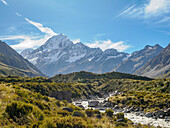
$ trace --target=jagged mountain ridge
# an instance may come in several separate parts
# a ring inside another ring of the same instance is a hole
[[[114,70],[115,71],[120,72],[133,74],[133,73],[143,66],[151,59],[158,55],[163,49],[160,45],[156,44],[155,46],[150,46],[148,45],[146,46],[142,49],[138,51],[133,52],[128,59],[127,59],[117,66]]]
[[[115,67],[122,62],[124,62],[122,61],[130,55],[127,53],[119,52],[115,49],[108,49],[104,51],[103,51],[99,48],[91,48],[87,46],[80,42],[79,42],[75,44],[66,37],[68,36],[61,34],[60,34],[50,38],[50,39],[45,42],[45,44],[34,50],[24,50],[21,54],[22,56],[30,61],[44,73],[50,76],[53,76],[57,74],[64,74],[73,72],[86,71],[97,73],[103,73],[112,71],[114,67]]]
[[[32,64],[29,61],[25,59],[19,54],[4,42],[0,41],[0,74],[3,75],[14,75],[27,76],[31,77],[38,76],[46,76]]]
[[[142,67],[135,72],[135,74],[140,75],[151,77],[156,77],[161,75],[165,75],[167,74],[166,78],[167,76],[167,78],[170,77],[170,44],[165,48],[163,49],[161,53],[156,56],[147,63]]]

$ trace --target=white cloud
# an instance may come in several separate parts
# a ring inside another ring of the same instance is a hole
[[[129,17],[143,19],[147,20],[151,20],[151,21],[155,20],[159,21],[159,20],[164,18],[167,17],[167,16],[170,12],[170,0],[150,0],[148,1],[146,2],[148,3],[143,3],[143,5],[136,5],[136,4],[131,6],[127,9],[120,13],[119,16],[123,16],[127,17],[127,16]],[[170,21],[169,19],[167,19],[165,20]]]
[[[45,33],[52,36],[57,35],[57,33],[53,32],[53,30],[51,28],[45,27],[41,24],[30,20],[26,18],[24,19],[29,22],[31,24],[38,28],[42,33]]]
[[[145,13],[155,13],[159,12],[166,11],[169,5],[167,4],[170,4],[170,1],[168,0],[150,0],[149,4],[147,5],[146,5],[145,9]]]
[[[81,41],[79,40],[81,39],[76,39],[71,41],[75,44]]]
[[[9,5],[8,4],[5,0],[1,0],[1,3],[2,1],[5,5]]]
[[[131,6],[121,13],[120,14],[119,16],[121,16],[125,14],[129,13],[129,11],[130,11],[136,6],[134,5]]]
[[[24,19],[27,21],[31,24],[38,28],[42,33],[45,33],[45,36],[43,37],[32,35],[30,36],[26,35],[22,35],[6,36],[1,36],[0,39],[3,40],[15,40],[20,43],[13,45],[9,45],[16,50],[23,50],[27,48],[34,48],[34,49],[42,45],[52,36],[57,35],[51,28],[45,27],[41,24],[30,20],[26,18]],[[22,15],[16,12],[16,15],[20,16]]]
[[[34,36],[19,35],[17,35],[19,36],[1,36],[0,39],[3,40],[15,40],[19,42],[21,43],[19,43],[14,45],[10,45],[11,47],[17,50],[23,50],[27,48],[36,48],[40,46],[46,42],[50,37],[51,36],[46,35],[45,37],[41,38],[37,36],[36,37]]]
[[[100,48],[104,51],[104,50],[112,48],[116,49],[121,52],[129,48],[130,46],[131,45],[126,45],[125,42],[121,41],[115,43],[108,39],[108,40],[103,41],[105,40],[95,41],[95,43],[86,43],[86,45],[90,47],[95,48],[99,47]]]

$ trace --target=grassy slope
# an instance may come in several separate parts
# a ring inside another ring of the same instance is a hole
[[[124,92],[124,94],[111,97],[109,100],[113,105],[118,105],[123,108],[124,107],[130,107],[134,106],[136,108],[143,108],[143,110],[147,112],[148,111],[152,112],[153,111],[162,110],[166,109],[170,107],[170,79],[162,79],[149,81],[133,80],[126,80],[124,79],[120,80],[116,79],[118,80],[112,80],[107,83],[106,83],[101,86],[100,85],[100,90],[106,92],[111,92],[117,90],[123,92]]]
[[[133,126],[130,120],[129,122],[126,118],[122,123],[117,122],[118,117],[114,116],[111,117],[113,118],[108,117],[105,113],[99,115],[103,118],[99,119],[94,116],[96,116],[98,112],[95,115],[95,111],[91,111],[93,112],[92,117],[88,117],[84,110],[77,107],[65,101],[59,101],[53,98],[51,98],[47,96],[42,95],[41,92],[33,92],[27,89],[25,89],[21,87],[9,82],[7,83],[3,81],[0,85],[0,109],[1,107],[0,116],[0,127],[34,127],[40,127],[44,128],[59,127],[63,128],[67,127],[74,128],[74,127],[81,128],[98,127],[103,128],[116,127],[135,128],[138,126]],[[61,109],[64,107],[69,107],[73,109],[74,111],[72,112],[68,112]],[[148,127],[146,126],[141,126],[141,128],[145,127],[146,128]],[[10,80],[5,80],[8,81]]]
[[[33,77],[38,76],[46,76],[40,71],[32,64],[27,60],[25,59],[13,49],[4,42],[1,42],[0,40],[0,61],[1,65],[0,74],[3,75],[12,75],[10,74],[25,76]]]
[[[0,74],[1,76],[16,75],[25,77],[30,76],[36,76],[37,74],[32,72],[29,70],[25,70],[17,68],[4,64],[0,62]]]
[[[117,90],[120,91],[144,91],[155,92],[166,93],[170,93],[170,79],[161,79],[149,81],[139,80],[122,79],[113,79],[99,87],[102,91],[108,92],[109,90],[109,92]]]

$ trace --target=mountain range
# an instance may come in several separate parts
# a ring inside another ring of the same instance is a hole
[[[151,59],[155,57],[159,54],[160,54],[163,49],[160,45],[156,44],[155,46],[150,46],[148,45],[144,47],[145,48],[138,51],[133,52],[128,59],[127,59],[118,65],[114,70],[114,71],[128,73],[132,74],[136,72],[135,71],[139,69],[143,66]]]
[[[13,75],[26,76],[30,77],[39,76],[46,76],[31,63],[26,59],[25,59],[19,54],[4,42],[0,41],[0,75]]]
[[[140,75],[151,77],[159,77],[160,75],[160,79],[162,76],[163,78],[168,77],[170,77],[170,44],[165,48],[163,49],[161,53],[152,59],[148,61],[145,65],[136,71],[135,74]]]
[[[145,65],[151,60],[158,57],[164,50],[164,48],[157,44],[155,46],[151,46],[147,45],[142,49],[138,51],[136,51],[131,54],[130,54],[123,52],[119,52],[115,49],[107,49],[103,51],[99,48],[91,48],[80,42],[74,44],[66,35],[62,34],[58,34],[58,35],[52,37],[46,41],[43,45],[36,49],[27,49],[21,52],[21,55],[32,63],[45,74],[51,77],[57,74],[65,74],[74,72],[85,71],[96,73],[104,73],[114,71],[118,72],[134,74],[138,75],[142,75],[150,77],[155,77],[159,75],[161,75],[168,72],[169,70],[169,66],[167,66],[166,71],[164,71],[164,70],[159,73],[155,75],[150,75],[150,73],[146,73],[150,70],[147,70],[141,69],[146,67]],[[169,61],[168,60],[166,65],[169,65]],[[169,55],[169,51],[165,54]],[[162,70],[160,66],[160,70]],[[165,63],[165,61],[162,62]],[[168,59],[170,58],[165,58]]]
[[[87,46],[80,42],[79,42],[75,44],[66,37],[68,36],[61,34],[59,34],[59,35],[51,37],[50,39],[46,41],[44,45],[41,46],[35,50],[29,49],[24,50],[21,54],[24,58],[28,59],[31,62],[37,67],[45,74],[50,75],[48,76],[53,76],[57,74],[65,74],[73,72],[86,71],[97,73],[103,73],[112,71],[113,69],[126,59],[129,55],[128,53],[120,52],[119,52],[115,49],[108,49],[104,51],[103,51],[99,48],[91,48]]]

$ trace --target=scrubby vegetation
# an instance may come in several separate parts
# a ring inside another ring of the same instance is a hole
[[[144,109],[144,111],[154,111],[160,109],[168,108],[170,103],[170,86],[170,79],[151,80],[147,81],[143,80],[123,79],[112,79],[108,76],[101,78],[97,76],[98,78],[92,76],[87,74],[82,76],[78,79],[73,77],[69,78],[69,83],[66,83],[65,79],[56,78],[61,82],[57,83],[52,79],[42,77],[38,77],[32,78],[26,77],[10,76],[6,77],[0,76],[0,109],[1,107],[0,116],[0,127],[34,127],[51,128],[56,127],[63,128],[67,127],[74,128],[95,128],[126,127],[134,128],[139,127],[133,125],[131,121],[125,118],[123,113],[119,113],[115,115],[111,109],[107,109],[104,114],[97,110],[87,109],[87,110],[77,107],[70,103],[65,100],[57,101],[57,97],[50,95],[54,92],[67,91],[71,91],[71,99],[88,98],[92,95],[96,96],[96,95],[100,96],[105,93],[112,92],[117,90],[123,92],[123,94],[112,96],[114,97],[109,98],[109,102],[113,105],[117,105],[120,107],[124,106],[129,107],[134,106],[135,108],[139,107]],[[142,128],[147,128],[148,126],[139,125]]]
[[[152,112],[158,110],[162,110],[166,108],[170,108],[170,94],[168,93],[151,92],[145,91],[128,91],[130,92],[126,92],[120,95],[116,95],[108,99],[114,105],[119,105],[120,108],[129,107],[134,107],[134,109],[137,108],[141,108],[146,112]]]
[[[87,98],[91,95],[100,95],[95,87],[90,84],[86,83],[57,83],[53,82],[50,80],[44,77],[37,77],[31,78],[27,77],[23,78],[25,77],[9,76],[7,78],[3,77],[0,78],[0,83],[8,83],[12,85],[14,87],[21,87],[29,90],[33,92],[38,92],[43,95],[49,96],[50,95],[54,92],[59,91],[70,91],[72,93],[72,97],[70,98]]]
[[[87,110],[77,107],[72,104],[67,102],[66,100],[60,101],[55,98],[49,97],[51,92],[58,91],[64,91],[68,90],[72,92],[72,98],[81,98],[83,97],[88,98],[89,95],[98,95],[100,94],[98,89],[105,88],[104,83],[105,85],[106,80],[99,80],[94,82],[94,80],[90,81],[86,83],[56,83],[49,79],[42,77],[38,77],[32,78],[24,77],[9,76],[7,77],[0,77],[0,109],[1,107],[0,116],[0,127],[34,127],[51,128],[56,127],[63,128],[67,127],[74,128],[99,128],[122,127],[126,127],[135,128],[138,126],[134,126],[131,121],[127,119],[122,116],[114,115],[112,110],[108,109],[105,113],[102,113],[98,110],[87,109]],[[143,127],[148,127],[146,126],[140,126]],[[100,87],[98,82],[100,82]]]
[[[113,79],[108,82],[102,84],[102,86],[98,87],[102,90],[101,91],[107,92],[111,92],[117,90],[122,92],[126,92],[130,90],[131,91],[144,91],[155,92],[166,93],[170,93],[170,79],[161,79],[148,81],[140,80],[124,79]]]
[[[102,114],[97,110],[85,110],[75,106],[73,104],[69,103],[66,101],[60,101],[54,98],[49,97],[38,92],[33,92],[29,90],[15,84],[5,83],[1,83],[0,86],[0,109],[1,107],[0,116],[0,127],[33,127],[33,128],[37,127],[46,128],[56,128],[54,127],[63,128],[67,127],[72,128],[99,128],[122,127],[129,127],[133,128],[138,127],[131,124],[132,122],[128,120],[124,121],[125,122],[118,123],[117,120],[118,120],[116,116],[109,116],[108,118],[107,114],[103,113]],[[63,109],[65,108],[70,108],[68,109]],[[73,111],[68,111],[71,110]],[[144,127],[146,126],[141,126]]]
[[[124,79],[122,78],[128,79],[143,80],[151,80],[150,78],[134,75],[124,73],[114,72],[101,74],[97,74],[89,72],[82,71],[80,72],[76,72],[64,75],[62,74],[57,75],[49,79],[51,80],[59,83],[62,82],[66,82],[64,83],[71,82],[85,83],[88,82],[90,80],[103,80],[118,79]]]
[[[145,112],[150,111],[162,110],[170,107],[170,79],[162,79],[149,81],[137,80],[119,79],[121,80],[115,79],[117,80],[113,79],[115,80],[111,80],[107,83],[99,87],[102,91],[107,92],[111,92],[117,90],[121,92],[123,92],[123,94],[112,96],[114,97],[109,98],[109,100],[112,104],[113,106],[115,105],[119,105],[120,108],[129,107],[142,108]]]

